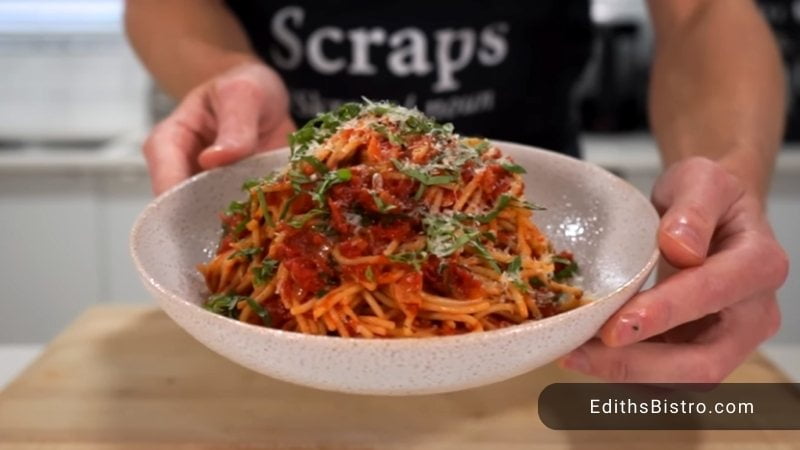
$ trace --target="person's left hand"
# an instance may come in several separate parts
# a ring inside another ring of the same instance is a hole
[[[717,163],[704,158],[695,157],[676,163],[660,177],[653,191],[653,202],[662,217],[658,233],[658,242],[663,257],[679,271],[633,298],[608,320],[599,333],[600,339],[593,339],[561,360],[562,366],[615,382],[668,383],[718,383],[737,367],[759,344],[773,335],[780,327],[780,314],[776,299],[776,292],[788,275],[788,258],[775,238],[758,198],[744,189],[741,182]]]

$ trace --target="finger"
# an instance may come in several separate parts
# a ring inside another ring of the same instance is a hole
[[[658,233],[659,246],[665,258],[673,265],[680,268],[696,266],[703,262],[708,252],[712,236],[718,224],[729,209],[744,193],[744,189],[735,177],[727,172],[718,164],[704,158],[695,157],[681,162],[670,168],[653,190],[653,202],[663,214]]]
[[[655,342],[645,342],[622,348],[609,347],[596,340],[592,340],[570,354],[560,362],[563,367],[615,382],[656,383],[684,382],[689,383],[718,383],[726,377],[763,341],[774,334],[780,323],[777,305],[773,296],[739,303],[724,312],[718,325],[708,332],[714,336],[703,344],[674,344]]]
[[[170,116],[155,127],[143,146],[143,151],[151,178],[151,182],[154,193],[158,195],[191,175],[195,170],[194,160],[209,137],[205,131],[204,113],[198,94],[191,93]]]
[[[243,78],[236,79],[219,79],[211,89],[210,107],[217,121],[217,134],[214,144],[200,154],[198,161],[202,168],[207,169],[232,163],[251,155],[256,151],[259,135],[259,124],[264,106],[265,93],[263,88],[256,82]]]
[[[256,151],[259,152],[275,149],[288,146],[288,142],[289,135],[295,131],[296,127],[293,120],[287,115],[279,124],[275,129],[263,134],[260,138]]]
[[[653,337],[677,326],[720,311],[743,299],[775,291],[784,281],[788,272],[788,263],[782,249],[769,235],[754,233],[738,235],[721,251],[711,256],[702,266],[686,269],[677,273],[648,290],[637,295],[622,307],[601,329],[600,336],[605,344],[613,347],[624,346]]]

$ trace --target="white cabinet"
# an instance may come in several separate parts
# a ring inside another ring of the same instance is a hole
[[[0,343],[46,342],[90,305],[105,301],[150,302],[150,298],[136,276],[128,251],[128,235],[135,218],[152,197],[147,176],[142,167],[132,170],[54,170],[39,167],[14,173],[4,169],[0,175],[0,248],[2,252],[0,274]]]
[[[800,269],[800,236],[797,232],[800,228],[800,175],[793,173],[789,173],[778,168],[773,184],[768,206],[768,216],[778,239],[790,257],[790,271],[788,279],[778,294],[779,301],[783,317],[782,325],[780,331],[770,342],[779,344],[790,344],[800,346],[800,328],[796,325],[800,317]]]
[[[0,177],[0,260],[0,343],[19,343],[44,341],[66,325],[77,314],[101,298],[101,277],[97,263],[100,257],[97,199],[93,194],[97,181],[94,177],[83,174],[58,175],[54,174],[39,175],[3,173]]]
[[[120,173],[101,177],[96,193],[98,200],[98,214],[101,231],[100,239],[101,259],[103,263],[102,298],[108,301],[123,302],[150,302],[150,297],[137,276],[130,255],[128,237],[135,219],[153,197],[148,176],[143,170]]]

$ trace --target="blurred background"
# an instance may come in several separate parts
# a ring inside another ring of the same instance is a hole
[[[91,305],[106,302],[152,302],[137,278],[128,253],[128,234],[136,216],[152,197],[140,146],[151,125],[170,111],[171,103],[153,84],[126,43],[121,22],[123,0],[0,0],[0,251],[0,288],[0,385],[78,314]],[[646,87],[652,37],[643,0],[594,0],[591,9],[596,31],[593,59],[580,86],[580,113],[585,132],[582,141],[585,158],[621,174],[647,194],[660,170],[658,153],[646,129]],[[787,138],[778,162],[768,210],[780,239],[794,261],[800,260],[800,239],[796,232],[800,215],[800,0],[763,0],[758,2],[780,41],[789,85]],[[780,295],[785,321],[781,332],[764,346],[764,352],[800,380],[800,327],[793,326],[800,318],[800,280],[796,266]]]

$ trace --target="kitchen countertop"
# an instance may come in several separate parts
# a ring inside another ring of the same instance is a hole
[[[111,141],[105,145],[94,149],[54,149],[33,145],[12,149],[0,149],[0,173],[45,172],[53,171],[91,173],[100,172],[119,172],[146,173],[146,168],[140,149],[143,138],[138,136],[128,136]],[[647,133],[627,133],[625,134],[585,134],[581,139],[586,160],[613,169],[633,170],[658,172],[660,168],[660,161],[654,140]],[[779,155],[775,174],[800,174],[800,143],[792,143],[786,145]]]
[[[684,448],[707,449],[754,448],[790,448],[798,443],[800,431],[557,431],[546,428],[537,417],[537,397],[543,387],[553,382],[582,382],[587,378],[550,365],[502,383],[455,393],[412,397],[386,397],[337,394],[300,387],[265,377],[236,365],[211,352],[183,332],[161,312],[152,307],[104,306],[91,308],[50,344],[41,357],[0,394],[0,448],[203,448],[268,446],[274,448],[368,448],[375,447],[414,448],[529,448],[532,443],[545,448]],[[728,382],[785,382],[785,378],[762,358],[755,355],[733,373]]]
[[[121,138],[97,147],[83,149],[75,147],[63,148],[55,148],[39,145],[26,145],[16,148],[0,148],[0,173],[43,173],[54,172],[65,173],[69,172],[88,173],[122,172],[146,173],[146,165],[140,150],[141,140],[136,138]]]
[[[46,346],[42,344],[6,344],[0,346],[0,392],[4,389],[14,378],[24,370],[41,354]],[[794,382],[800,382],[800,345],[787,343],[767,343],[759,349],[760,353],[774,364],[790,379]]]

